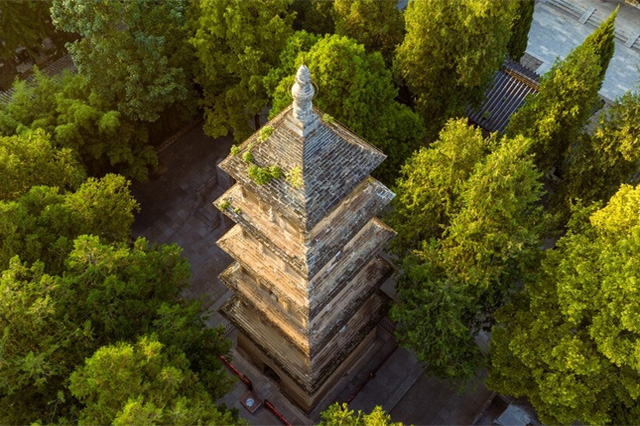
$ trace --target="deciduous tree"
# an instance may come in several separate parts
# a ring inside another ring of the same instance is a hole
[[[108,175],[99,180],[89,179],[76,192],[64,194],[57,188],[39,186],[31,188],[28,192],[15,200],[0,202],[0,270],[7,267],[11,258],[19,254],[22,260],[31,263],[41,260],[45,263],[49,273],[60,271],[76,237],[83,234],[91,234],[99,236],[108,242],[124,241],[128,240],[134,212],[139,208],[129,191],[129,184],[122,176]]]
[[[8,136],[22,133],[27,129],[35,130],[41,128],[52,136],[52,145],[56,148],[71,148],[90,175],[100,176],[110,171],[116,171],[129,177],[140,180],[146,179],[150,168],[157,164],[157,157],[154,149],[149,144],[148,130],[145,126],[131,121],[118,111],[111,109],[107,102],[91,90],[84,76],[67,73],[51,78],[36,70],[34,83],[18,82],[9,104],[0,109],[0,133]]]
[[[52,148],[49,135],[40,130],[18,136],[0,137],[0,176],[2,176],[2,186],[0,186],[0,200],[11,200],[17,198],[28,191],[33,186],[40,185],[55,186],[63,190],[72,190],[78,188],[85,178],[84,170],[77,161],[73,151],[67,148],[61,149]]]
[[[349,409],[345,402],[341,405],[336,402],[327,408],[321,415],[322,420],[317,426],[404,426],[399,422],[392,422],[391,418],[380,406],[376,406],[369,414],[365,413],[360,410],[357,413]]]
[[[336,28],[335,32],[354,39],[363,44],[369,52],[378,51],[382,53],[387,65],[391,65],[396,46],[400,44],[404,36],[404,19],[401,12],[397,7],[398,2],[394,0],[336,0],[334,4],[334,17]]]
[[[190,371],[188,362],[183,353],[169,355],[162,344],[153,336],[141,338],[135,345],[123,343],[101,348],[70,376],[70,388],[73,395],[78,398],[83,406],[79,413],[79,423],[124,425],[135,424],[169,424],[182,425],[205,424],[234,424],[236,419],[227,412],[220,412],[209,395],[198,381],[197,376]]]
[[[87,78],[90,86],[100,97],[117,106],[117,110],[132,120],[155,121],[160,117],[160,113],[169,106],[186,98],[189,88],[189,73],[184,69],[191,55],[187,47],[185,27],[186,21],[185,15],[187,4],[185,0],[170,0],[154,3],[144,0],[134,0],[122,2],[95,2],[91,0],[54,0],[51,10],[53,21],[58,28],[81,35],[82,39],[72,43],[68,48],[80,73]]]
[[[380,52],[366,53],[364,46],[346,37],[334,35],[322,38],[307,52],[300,52],[288,77],[281,80],[275,91],[271,113],[272,117],[291,103],[292,99],[289,91],[294,79],[296,68],[304,63],[308,66],[313,82],[318,86],[318,93],[313,102],[318,107],[382,150],[388,157],[375,175],[387,183],[392,183],[402,163],[411,153],[422,145],[424,140],[423,126],[420,118],[407,107],[395,101],[397,90],[393,84],[391,72],[386,68]]]
[[[428,126],[428,135],[434,137],[448,118],[463,115],[469,103],[481,100],[486,87],[492,80],[493,74],[501,65],[507,53],[507,46],[510,36],[510,27],[517,8],[517,2],[505,1],[478,0],[464,1],[416,0],[408,2],[405,18],[407,33],[402,44],[398,47],[394,67],[397,75],[404,80],[415,97],[415,107]]]
[[[199,65],[199,70],[196,79],[203,91],[202,105],[205,111],[205,132],[214,137],[224,136],[233,130],[235,141],[242,141],[253,132],[249,119],[254,118],[259,128],[258,116],[267,105],[268,99],[263,80],[271,68],[277,66],[280,54],[286,43],[287,38],[293,33],[292,24],[294,16],[287,9],[292,0],[248,0],[218,1],[213,0],[199,3],[199,16],[193,23],[195,36],[189,40],[195,49]]]
[[[488,386],[507,395],[528,397],[545,423],[566,424],[578,421],[588,424],[637,424],[640,420],[638,383],[640,379],[637,347],[640,343],[640,331],[637,320],[640,304],[636,284],[640,279],[640,267],[637,254],[640,249],[640,190],[624,184],[604,208],[594,212],[593,208],[576,210],[567,234],[559,240],[555,250],[547,250],[541,270],[534,280],[527,283],[522,297],[500,310],[497,315],[498,323],[492,334],[490,375]]]

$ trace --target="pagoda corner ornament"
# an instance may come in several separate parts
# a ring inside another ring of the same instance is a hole
[[[218,166],[237,182],[214,203],[237,224],[216,243],[235,260],[220,276],[235,295],[221,308],[222,313],[238,330],[237,348],[239,352],[280,384],[281,392],[308,413],[335,387],[340,378],[349,371],[361,368],[368,359],[366,354],[376,335],[376,326],[387,312],[391,300],[379,288],[392,275],[393,267],[379,255],[395,232],[376,217],[394,197],[394,193],[369,175],[387,156],[338,123],[324,121],[322,112],[312,105],[315,92],[308,68],[304,65],[298,69],[292,91],[293,103],[269,122],[270,133],[257,132],[242,144],[239,152],[224,159]],[[264,181],[253,178],[251,171],[261,170],[266,172],[279,170]]]

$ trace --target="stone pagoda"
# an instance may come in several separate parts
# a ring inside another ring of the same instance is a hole
[[[214,203],[236,223],[217,243],[236,261],[220,275],[222,279],[234,292],[233,298],[222,307],[222,312],[238,329],[237,350],[279,383],[281,391],[304,410],[309,413],[346,372],[360,367],[368,360],[363,355],[374,339],[376,326],[388,310],[389,300],[379,289],[392,272],[392,266],[378,255],[395,232],[376,217],[395,195],[370,174],[387,156],[313,106],[312,99],[315,93],[308,68],[303,65],[298,70],[292,90],[293,103],[222,161],[219,167],[238,182]]]

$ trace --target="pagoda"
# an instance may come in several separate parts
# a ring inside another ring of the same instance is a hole
[[[220,310],[238,330],[237,350],[279,383],[282,393],[307,412],[311,411],[345,373],[361,366],[367,360],[363,356],[375,338],[376,326],[387,313],[390,300],[379,288],[392,275],[392,266],[379,255],[395,232],[376,217],[395,195],[369,174],[387,157],[383,153],[313,106],[312,99],[315,93],[308,68],[304,65],[298,69],[292,89],[293,103],[242,144],[218,165],[237,182],[214,203],[237,224],[217,242],[235,261],[220,276],[235,294]]]

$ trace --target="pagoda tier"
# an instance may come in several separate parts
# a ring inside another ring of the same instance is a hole
[[[265,371],[270,371],[280,379],[282,392],[309,412],[349,368],[357,368],[375,335],[375,327],[386,312],[390,300],[379,291],[380,285],[392,275],[393,267],[378,255],[395,232],[376,218],[395,195],[369,174],[385,159],[384,154],[311,105],[313,89],[305,66],[299,70],[293,90],[294,104],[282,112],[265,126],[269,130],[256,133],[240,146],[239,152],[226,158],[219,166],[238,181],[214,203],[237,224],[217,242],[235,261],[220,277],[234,292],[234,296],[222,309],[223,314],[239,329],[238,349]],[[283,175],[260,185],[249,177],[249,167],[277,167],[283,171]]]

